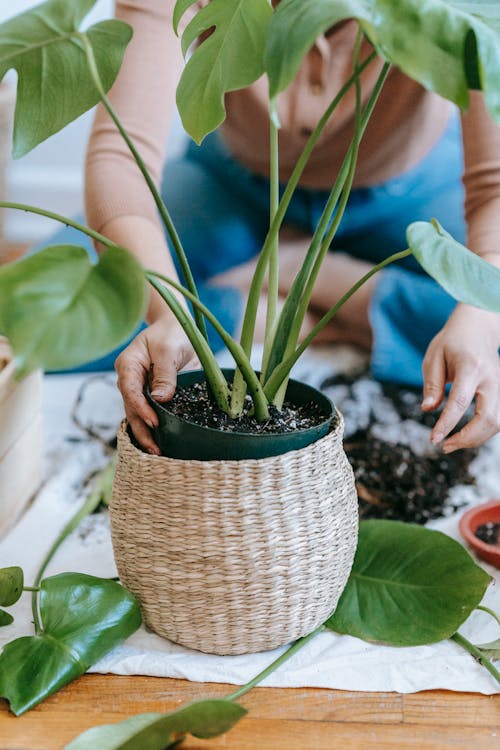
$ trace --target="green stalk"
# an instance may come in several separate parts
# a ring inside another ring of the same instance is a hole
[[[480,605],[475,609],[483,611],[490,615],[493,619],[495,619],[498,624],[500,625],[500,616],[488,607],[481,605]]]
[[[327,108],[307,142],[299,158],[296,163],[279,204],[278,209],[264,242],[251,284],[244,317],[240,342],[248,357],[251,353],[257,310],[274,237],[278,235],[279,231],[292,197],[309,158],[325,126],[338,105],[355,81],[354,73],[343,86]],[[242,403],[245,395],[244,381],[240,374],[237,370],[233,390],[233,404]],[[359,67],[359,74],[378,56],[374,50]]]
[[[261,382],[264,382],[266,366],[269,356],[276,324],[279,289],[279,232],[273,236],[270,249],[269,272],[267,299],[266,325],[261,377]],[[274,98],[270,104],[270,229],[277,213],[279,205],[279,160],[277,116],[276,112],[277,102]]]
[[[4,201],[0,201],[0,208],[14,209],[43,216],[56,221],[67,226],[70,226],[76,229],[109,248],[125,249],[115,243],[103,235],[71,219],[48,210],[38,208],[30,205],[13,202]]]
[[[169,236],[180,265],[186,285],[194,296],[199,297],[192,273],[184,250],[179,237],[169,213],[154,182],[144,162],[130,137],[122,124],[109,99],[103,87],[95,60],[92,47],[85,34],[79,35],[83,42],[91,76],[99,94],[102,103],[123,138],[144,178],[156,205]],[[195,318],[198,328],[206,340],[207,334],[204,320],[199,311],[195,311]]]
[[[406,249],[390,256],[375,266],[368,272],[345,293],[337,303],[330,308],[292,354],[278,366],[274,370],[264,386],[264,390],[269,403],[273,402],[274,398],[284,379],[288,377],[291,369],[295,363],[311,343],[315,337],[330,321],[338,311],[357,290],[376,273],[388,265],[412,254],[411,249]]]
[[[308,309],[316,280],[325,257],[328,252],[342,220],[347,206],[355,174],[360,144],[365,131],[388,74],[390,65],[386,63],[381,72],[366,108],[363,119],[360,112],[361,102],[361,95],[360,86],[356,86],[356,116],[354,137],[344,163],[347,168],[347,175],[342,186],[342,192],[339,205],[329,229],[324,237],[322,227],[318,227],[318,237],[323,237],[318,254],[311,252],[310,261],[317,254],[311,270],[311,262],[305,264],[305,271],[310,274],[304,287],[303,279],[305,274],[300,276],[299,291],[304,290],[297,310],[297,301],[292,298],[292,304],[288,307],[286,301],[282,313],[283,319],[288,312],[288,320],[280,319],[278,329],[282,341],[289,330],[285,349],[280,348],[273,359],[273,365],[277,366],[281,360],[292,353],[297,344],[304,319]],[[286,379],[274,402],[277,408],[281,408],[287,383]],[[330,222],[334,206],[326,216],[326,225]],[[318,243],[316,238],[314,249],[315,251]],[[325,209],[325,214],[329,209],[328,203]],[[335,199],[339,196],[335,189]],[[293,315],[291,328],[289,321]]]
[[[212,394],[219,409],[225,413],[230,414],[229,388],[226,380],[207,341],[198,329],[190,315],[174,294],[159,282],[151,272],[147,274],[149,283],[154,287],[167,304],[186,334],[196,353],[207,378]],[[193,294],[193,300],[197,298]]]
[[[480,649],[476,647],[463,636],[458,633],[456,633],[450,638],[460,645],[466,650],[484,667],[489,671],[500,685],[500,673],[486,656],[482,653]]]
[[[190,293],[188,289],[171,279],[157,272],[146,270],[146,277],[152,284],[155,279],[160,279],[184,295],[193,305],[197,307],[212,325],[220,336],[243,374],[253,400],[256,418],[260,421],[269,420],[268,404],[265,398],[261,384],[240,344],[236,342],[224,328],[213,314],[200,300]],[[215,366],[222,377],[222,373],[212,352],[211,354]],[[230,409],[229,413],[231,417],[237,417],[241,415],[234,412]],[[213,389],[210,377],[206,372],[208,381]],[[196,352],[202,360],[196,349],[196,345],[192,342]]]
[[[43,560],[38,571],[33,584],[31,602],[35,634],[39,635],[43,630],[40,620],[38,602],[38,595],[42,578],[45,571],[48,565],[61,545],[72,532],[77,528],[84,518],[91,514],[98,506],[101,501],[103,493],[103,489],[109,485],[110,479],[109,474],[114,473],[115,467],[115,463],[112,459],[107,466],[98,473],[94,480],[94,487],[82,506],[66,525],[50,548]]]
[[[298,308],[304,292],[304,287],[318,257],[318,249],[322,260],[317,263],[318,271],[328,246],[324,251],[324,236],[332,217],[351,170],[355,167],[352,161],[355,144],[354,138],[347,152],[313,237],[302,266],[294,280],[280,315],[276,330],[276,334],[268,367],[268,373],[275,369],[286,356],[291,353],[296,345],[307,308],[301,310],[299,319]],[[384,66],[365,108],[361,121],[359,139],[363,136],[379,96],[389,68]],[[342,217],[338,211],[333,224],[335,233]]]
[[[299,639],[286,650],[285,652],[262,671],[239,689],[225,697],[225,700],[230,701],[236,700],[244,695],[261,682],[295,654],[314,638],[317,634],[325,629],[325,625],[321,625],[309,634]]]

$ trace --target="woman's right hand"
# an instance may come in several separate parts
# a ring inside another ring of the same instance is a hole
[[[170,400],[174,395],[178,371],[185,368],[199,368],[199,363],[191,344],[177,321],[169,315],[158,319],[137,335],[127,348],[117,358],[115,368],[118,374],[118,387],[123,397],[126,416],[137,442],[151,455],[160,455],[160,451],[151,434],[151,429],[158,425],[158,417],[144,395],[144,386],[149,382],[152,396],[160,403]]]

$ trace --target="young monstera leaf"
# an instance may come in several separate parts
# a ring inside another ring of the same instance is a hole
[[[17,566],[11,566],[0,569],[0,606],[10,606],[16,603],[23,593],[24,578],[23,570]]]
[[[204,739],[214,737],[229,731],[248,711],[237,704],[223,700],[202,700],[168,714],[141,714],[114,725],[105,725],[93,728],[85,732],[67,746],[65,750],[133,750],[165,750],[178,745],[187,734]]]
[[[264,73],[264,53],[268,24],[273,12],[268,0],[213,0],[196,13],[182,34],[182,47],[184,55],[193,42],[207,32],[211,32],[197,47],[186,64],[177,89],[177,104],[185,129],[198,144],[205,136],[223,122],[225,116],[224,93],[249,86]],[[177,31],[180,20],[188,8],[194,4],[195,0],[177,0],[174,13],[174,26]]]
[[[500,71],[500,5],[486,0],[312,0],[281,0],[270,24],[265,59],[265,67],[270,80],[270,95],[274,97],[291,83],[304,56],[314,43],[315,39],[341,20],[355,17],[381,56],[428,89],[437,93],[465,109],[469,102],[469,89],[483,89],[490,114],[500,123],[500,92],[498,86]]]
[[[93,263],[84,248],[69,245],[49,247],[17,262],[0,267],[0,331],[8,337],[16,357],[17,372],[20,377],[35,368],[58,369],[72,367],[105,354],[125,341],[135,330],[144,313],[146,301],[145,279],[143,269],[131,254],[119,248],[108,248],[100,257],[98,263]]]
[[[132,34],[131,27],[118,20],[103,21],[81,33],[79,25],[95,4],[96,0],[50,0],[0,24],[0,81],[9,69],[16,69],[18,76],[18,87],[14,126],[14,144],[13,153],[16,158],[26,153],[98,103],[99,95],[90,73],[83,39],[86,38],[91,48],[101,80],[106,91],[110,89],[119,71],[125,50]]]
[[[452,296],[458,301],[495,312],[500,312],[500,270],[495,267],[459,243],[441,227],[437,220],[430,222],[415,222],[407,228],[407,240],[412,253],[423,268]]]
[[[327,627],[339,633],[396,646],[413,646],[434,643],[451,637],[481,601],[491,579],[472,559],[468,553],[460,544],[443,533],[418,526],[392,521],[364,521],[360,525],[358,546],[349,580],[335,611],[326,623]]]
[[[85,673],[89,667],[135,631],[142,622],[139,607],[133,596],[116,582],[76,573],[66,573],[44,579],[40,589],[40,613],[42,628],[38,635],[19,638],[5,645],[0,657],[0,695],[8,700],[12,711],[17,715],[22,714],[71,681]]]

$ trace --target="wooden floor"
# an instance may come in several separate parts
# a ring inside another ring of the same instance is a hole
[[[287,750],[422,750],[500,750],[500,697],[437,691],[407,695],[388,693],[359,693],[314,689],[274,689],[256,688],[240,701],[251,711],[229,734],[208,741],[189,738],[182,747],[186,750],[205,747],[209,750]],[[96,724],[117,722],[137,713],[172,710],[185,703],[204,697],[222,697],[235,687],[221,685],[189,683],[181,680],[104,675],[86,675],[23,716],[16,718],[9,713],[5,701],[0,701],[0,750],[59,750],[82,731]]]

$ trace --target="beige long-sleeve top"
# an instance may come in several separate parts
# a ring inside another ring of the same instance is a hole
[[[116,16],[133,26],[134,35],[126,53],[122,69],[110,95],[116,109],[157,183],[162,172],[166,139],[175,107],[175,89],[183,67],[180,43],[172,29],[174,0],[116,0]],[[418,163],[438,140],[449,120],[450,104],[392,68],[361,145],[354,186],[373,186],[402,173]],[[329,103],[352,72],[352,53],[356,30],[356,22],[346,22],[319,39],[306,57],[294,82],[279,98],[278,107],[282,126],[279,136],[281,180],[287,180],[308,136]],[[90,225],[99,230],[109,221],[123,215],[142,216],[157,222],[156,209],[142,178],[118,132],[104,111],[99,108],[89,143],[86,170],[86,207]],[[481,94],[472,93],[470,110],[462,117],[465,163],[464,182],[466,191],[465,210],[469,230],[468,245],[481,254],[500,251],[500,129],[487,114]],[[267,82],[264,77],[246,89],[226,95],[227,118],[221,129],[222,136],[235,157],[253,172],[268,174],[268,109]],[[331,187],[353,133],[354,95],[352,91],[344,99],[325,129],[301,180],[303,186],[323,189]],[[377,59],[364,72],[362,78],[362,100],[366,103],[383,63]],[[365,40],[362,59],[372,50]]]

